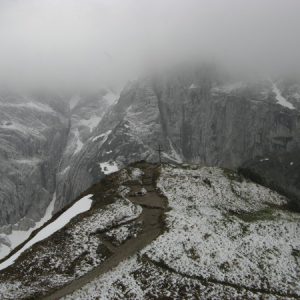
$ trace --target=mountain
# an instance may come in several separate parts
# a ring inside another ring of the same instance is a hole
[[[161,168],[156,165],[140,162],[107,176],[84,192],[78,199],[53,217],[41,230],[37,232],[10,257],[0,263],[0,291],[3,299],[31,299],[35,298],[52,299],[62,298],[67,299],[210,299],[300,299],[299,270],[300,247],[298,238],[300,231],[299,214],[289,210],[288,199],[267,188],[259,185],[228,169],[184,164],[180,166],[165,165]],[[60,224],[65,215],[69,215],[67,224]]]
[[[103,166],[109,165],[122,167],[137,160],[158,161],[157,145],[161,144],[163,149],[162,156],[164,161],[196,163],[204,165],[225,167],[236,169],[248,161],[260,157],[283,154],[291,151],[298,152],[300,147],[300,82],[280,79],[274,80],[262,78],[246,78],[240,81],[231,76],[221,74],[214,69],[207,68],[158,74],[129,83],[123,90],[117,103],[109,109],[83,147],[77,160],[70,168],[67,179],[70,183],[63,192],[57,194],[61,208],[65,205],[65,199],[70,199],[104,176]]]
[[[12,249],[28,237],[33,230],[49,219],[55,210],[57,186],[67,169],[67,165],[72,161],[81,147],[101,118],[107,108],[117,96],[112,97],[113,93],[103,90],[96,94],[85,94],[72,96],[66,95],[59,95],[39,92],[23,94],[1,91],[0,96],[1,115],[0,130],[0,201],[1,205],[0,218],[0,259]]]
[[[85,190],[111,172],[138,160],[158,161],[158,145],[162,146],[162,158],[164,162],[180,163],[184,162],[235,169],[243,167],[247,162],[266,157],[278,157],[287,153],[299,153],[300,143],[300,81],[290,77],[272,78],[236,76],[222,72],[211,66],[194,67],[183,68],[151,75],[129,83],[124,88],[119,96],[108,89],[93,93],[83,93],[76,95],[55,95],[44,93],[37,93],[29,96],[8,94],[1,97],[3,122],[1,126],[0,157],[2,185],[0,189],[1,212],[0,245],[0,257],[4,256],[22,240],[21,235],[28,237],[33,230],[75,199]],[[296,189],[296,178],[288,184],[292,190]],[[276,173],[268,172],[268,181],[274,181],[272,176]],[[300,202],[299,193],[296,193],[296,202]]]
[[[26,229],[31,226],[33,222],[38,221],[52,199],[55,188],[55,178],[59,160],[64,147],[68,132],[68,122],[65,116],[65,107],[59,98],[53,99],[50,105],[47,101],[41,101],[40,95],[30,96],[21,96],[17,94],[7,93],[2,93],[0,100],[0,113],[1,117],[0,126],[0,175],[1,179],[0,194],[1,209],[0,216],[0,225],[13,224],[19,222],[19,227]],[[5,229],[10,232],[10,227]]]

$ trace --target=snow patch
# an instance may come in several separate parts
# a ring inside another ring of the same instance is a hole
[[[57,231],[59,230],[69,223],[71,219],[83,212],[88,211],[91,207],[93,200],[90,198],[94,195],[90,194],[79,200],[75,203],[67,210],[63,213],[56,219],[45,227],[43,228],[31,239],[19,250],[16,253],[0,264],[0,270],[2,270],[13,264],[18,257],[26,250],[35,244],[47,238]],[[51,209],[46,214],[49,218]]]
[[[119,170],[118,167],[117,163],[113,161],[111,161],[107,162],[99,163],[100,167],[102,172],[106,175],[116,172]]]
[[[27,239],[33,231],[39,228],[44,225],[47,221],[51,219],[54,210],[54,206],[56,199],[56,194],[54,193],[52,200],[48,206],[42,219],[36,223],[34,227],[29,229],[25,231],[21,230],[12,230],[12,232],[8,235],[0,235],[0,237],[4,237],[6,238],[8,243],[6,247],[3,247],[3,244],[0,250],[0,259],[5,257],[7,255],[15,248]]]
[[[132,168],[131,175],[132,180],[140,180],[142,175],[145,173],[140,169],[138,168],[134,168],[133,170]]]
[[[264,158],[260,159],[260,162],[267,161],[269,161],[269,158]]]
[[[93,142],[95,142],[102,138],[103,138],[102,143],[102,144],[105,143],[109,135],[109,134],[113,131],[109,130],[108,131],[93,138],[92,141]]]
[[[45,112],[54,112],[52,108],[49,106],[45,104],[38,102],[28,101],[30,102],[20,103],[1,103],[0,105],[3,106],[7,107],[24,108],[28,108]]]
[[[278,104],[279,104],[284,107],[286,107],[290,109],[295,109],[295,107],[291,103],[286,100],[287,99],[283,97],[278,87],[277,86],[273,81],[272,83],[272,88],[273,94],[274,92],[276,97],[277,103]]]
[[[29,159],[17,159],[13,161],[19,164],[23,164],[30,165],[34,166],[41,162],[42,161],[38,158],[33,158]]]
[[[76,147],[74,151],[74,154],[76,154],[81,151],[81,148],[82,150],[84,144],[81,142],[79,132],[77,128],[74,133],[75,139],[75,147]]]

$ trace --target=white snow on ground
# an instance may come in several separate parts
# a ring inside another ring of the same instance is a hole
[[[119,198],[113,203],[100,208],[94,208],[93,214],[88,214],[81,218],[79,217],[71,226],[65,227],[63,234],[64,240],[59,243],[54,239],[48,239],[46,244],[42,245],[37,252],[29,250],[28,255],[31,257],[29,262],[21,262],[16,266],[18,274],[17,278],[8,281],[0,280],[0,295],[5,299],[17,299],[30,298],[36,292],[46,291],[50,288],[56,288],[64,284],[68,284],[73,280],[85,274],[101,264],[105,257],[99,249],[104,246],[99,236],[95,233],[101,231],[108,231],[117,224],[126,226],[126,223],[139,217],[142,211],[141,207],[124,198]],[[33,284],[27,285],[27,275],[35,277]],[[44,275],[36,275],[35,270],[43,270]],[[26,278],[20,277],[21,273]]]
[[[31,239],[18,251],[16,253],[0,264],[0,270],[4,269],[13,264],[18,257],[27,249],[28,249],[33,245],[40,241],[45,239],[69,223],[70,220],[79,214],[84,212],[90,209],[92,204],[92,199],[90,198],[94,195],[90,194],[79,200],[75,203],[68,209],[56,219],[45,227],[43,228]]]
[[[144,173],[141,169],[137,168],[133,168],[131,171],[131,176],[132,180],[141,180],[141,177]]]
[[[102,144],[105,143],[105,142],[112,131],[110,130],[108,130],[108,131],[102,134],[97,136],[92,139],[92,142],[95,142],[99,140],[99,139],[103,139],[101,141]]]
[[[64,175],[69,172],[70,168],[70,166],[65,167],[64,169],[59,172],[60,175]]]
[[[67,300],[74,299],[110,299],[123,299],[122,294],[116,295],[115,293],[117,290],[115,286],[116,282],[125,281],[126,283],[126,291],[131,291],[137,296],[131,299],[144,299],[144,293],[138,284],[129,274],[137,269],[138,264],[136,254],[133,257],[119,264],[119,266],[113,270],[103,275],[103,276],[92,281],[81,289],[70,295],[63,298]]]
[[[282,95],[279,89],[275,83],[273,81],[272,83],[272,89],[276,96],[277,104],[279,104],[284,107],[286,107],[290,109],[295,109],[295,108],[292,103],[288,102]]]
[[[108,161],[110,162],[105,162],[99,163],[100,167],[102,172],[106,175],[116,172],[119,170],[117,163],[113,161]]]
[[[269,161],[269,158],[264,158],[260,159],[260,162],[267,161]]]
[[[103,97],[107,102],[110,105],[112,105],[116,103],[120,96],[119,94],[115,93],[114,93],[111,91],[110,91],[105,95]]]
[[[92,115],[90,119],[84,119],[80,120],[79,125],[83,125],[84,126],[89,127],[90,132],[92,132],[94,128],[98,125],[101,119],[101,117],[96,115]]]
[[[33,166],[41,162],[41,160],[42,159],[33,157],[29,159],[16,159],[13,161],[19,164],[33,165]]]
[[[2,245],[1,243],[0,250],[0,259],[1,259],[8,255],[11,251],[11,246],[7,246],[9,245],[3,243]],[[5,240],[6,236],[4,235],[0,235],[0,241],[3,242]],[[8,240],[5,241],[9,244],[10,244],[10,241]]]
[[[54,210],[54,206],[56,199],[56,194],[54,193],[52,200],[48,206],[42,219],[36,223],[34,227],[29,229],[25,231],[21,230],[12,230],[12,232],[8,235],[6,235],[0,234],[0,238],[4,236],[7,240],[10,246],[8,248],[7,246],[2,249],[2,246],[0,249],[0,259],[5,257],[10,252],[20,244],[26,240],[30,235],[33,231],[39,228],[43,225],[49,220],[51,219]]]
[[[76,153],[80,152],[83,147],[83,143],[81,142],[79,132],[77,128],[76,128],[74,132],[75,142],[75,147],[74,154],[78,154]]]
[[[0,103],[0,106],[10,107],[21,108],[28,108],[45,112],[54,112],[52,108],[49,106],[45,104],[38,102],[28,101],[30,102],[20,103]]]
[[[268,189],[240,178],[235,174],[216,168],[201,168],[194,170],[164,167],[158,185],[167,197],[171,210],[166,214],[167,231],[130,260],[125,261],[111,271],[97,278],[64,299],[144,299],[162,292],[170,298],[183,299],[178,294],[174,297],[170,296],[182,283],[185,289],[190,288],[190,296],[184,299],[196,299],[194,286],[198,287],[202,299],[292,299],[288,297],[273,296],[272,293],[293,293],[300,296],[299,267],[300,261],[300,215],[276,207],[287,203],[285,198]],[[262,294],[254,289],[264,289],[270,293]],[[205,284],[203,285],[197,278],[205,278]],[[236,289],[231,284],[241,287]],[[185,275],[194,278],[189,280]]]
[[[287,200],[268,189],[246,181],[232,180],[226,177],[221,169],[213,168],[203,168],[199,170],[184,170],[167,168],[163,172],[159,182],[159,186],[168,198],[172,209],[168,214],[167,223],[169,228],[169,232],[161,236],[144,251],[154,261],[163,261],[178,272],[192,276],[201,274],[204,278],[213,278],[217,280],[240,284],[246,287],[260,287],[265,279],[269,288],[273,290],[292,292],[296,291],[300,294],[300,287],[293,249],[300,249],[300,215],[286,211],[272,208],[272,207],[285,204]]]

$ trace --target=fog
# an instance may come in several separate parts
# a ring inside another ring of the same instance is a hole
[[[184,62],[214,61],[232,68],[255,70],[262,72],[277,72],[298,71],[300,64],[300,0],[139,0],[0,0],[0,85],[14,88],[93,89],[109,85],[121,86],[129,79],[135,78],[147,72]]]

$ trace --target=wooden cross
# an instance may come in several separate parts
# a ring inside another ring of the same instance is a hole
[[[156,151],[158,152],[159,158],[159,162],[161,165],[162,162],[161,157],[161,153],[163,150],[160,144],[159,143],[158,148]]]

